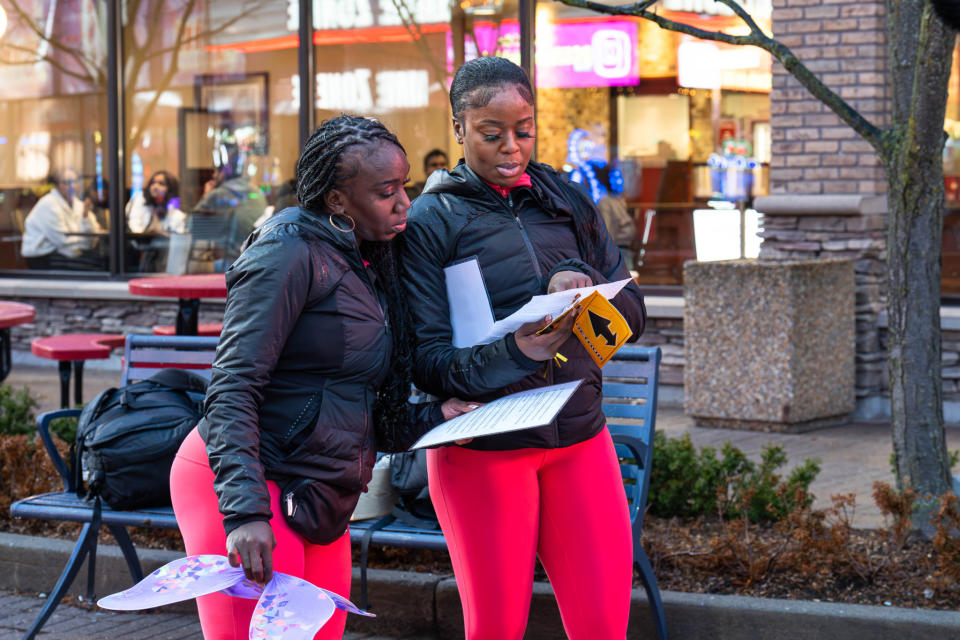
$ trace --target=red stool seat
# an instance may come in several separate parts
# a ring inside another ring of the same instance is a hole
[[[219,337],[222,330],[222,323],[199,323],[197,336]],[[153,335],[170,336],[176,335],[175,325],[158,325],[153,327]]]
[[[125,336],[116,334],[62,334],[62,335],[42,337],[34,339],[31,344],[31,352],[37,356],[60,361],[74,361],[92,359],[104,359],[109,357],[113,348],[124,346]]]
[[[62,334],[62,335],[42,337],[34,339],[31,344],[31,352],[37,356],[59,361],[59,374],[61,382],[61,406],[65,408],[69,406],[69,382],[71,375],[71,365],[73,370],[75,387],[75,403],[82,404],[82,375],[84,361],[90,359],[102,359],[109,358],[113,348],[124,346],[126,336],[117,334]]]

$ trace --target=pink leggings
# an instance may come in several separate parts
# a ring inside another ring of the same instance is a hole
[[[427,451],[431,496],[448,543],[464,611],[467,640],[507,640],[523,638],[530,605],[536,555],[540,558],[555,592],[566,632],[571,640],[625,639],[629,614],[632,580],[632,540],[625,493],[611,437],[607,429],[589,440],[566,448],[481,451],[452,446]]]
[[[182,444],[173,464],[171,474],[171,490],[173,505],[188,555],[207,554],[226,555],[226,538],[213,485],[214,478],[202,438],[195,428]],[[274,570],[303,578],[316,585],[349,597],[351,578],[351,562],[349,532],[331,544],[323,546],[309,543],[287,526],[281,514],[279,489],[275,482],[267,481],[274,518],[270,521],[277,543],[273,557]],[[205,640],[246,640],[249,636],[249,624],[256,601],[216,593],[198,598],[199,616]],[[342,638],[347,615],[339,609],[316,635],[314,640],[336,640]]]

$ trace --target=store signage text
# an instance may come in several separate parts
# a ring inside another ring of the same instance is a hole
[[[324,110],[358,112],[373,112],[397,109],[426,107],[429,103],[429,73],[425,70],[394,70],[373,72],[368,68],[359,68],[343,72],[316,73],[316,107]],[[293,76],[293,102],[299,101],[299,76]]]
[[[405,10],[402,15],[393,0],[313,0],[313,25],[315,30],[332,30],[366,28],[377,26],[396,26],[404,24],[404,19],[408,18],[417,24],[449,23],[451,15],[448,0],[404,0]],[[291,31],[297,31],[299,23],[299,0],[287,0],[287,28]]]
[[[714,0],[661,0],[662,7],[670,11],[712,15],[720,15],[729,16],[734,14],[727,6]],[[754,18],[767,18],[771,16],[772,10],[772,0],[739,0],[739,4]]]

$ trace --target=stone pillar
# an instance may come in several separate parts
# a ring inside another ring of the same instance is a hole
[[[855,407],[854,382],[854,268],[852,260],[826,260],[769,262],[750,260],[719,262],[687,262],[684,269],[685,385],[685,410],[699,425],[787,432],[798,432],[845,422]]]
[[[775,60],[771,98],[772,155],[771,168],[771,196],[756,199],[755,208],[763,214],[760,260],[768,261],[847,257],[855,262],[856,294],[856,415],[867,419],[887,413],[885,353],[881,344],[880,316],[885,307],[886,273],[886,179],[874,149],[810,94]],[[773,35],[788,46],[818,77],[875,125],[888,125],[891,109],[886,38],[885,3],[878,0],[859,2],[851,0],[773,0]]]

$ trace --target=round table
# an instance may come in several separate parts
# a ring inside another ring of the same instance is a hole
[[[31,322],[35,319],[35,309],[32,305],[16,302],[0,301],[0,382],[8,376],[11,369],[11,345],[9,328]]]
[[[179,307],[176,322],[176,335],[197,335],[199,303],[201,298],[226,298],[227,290],[224,273],[216,274],[198,274],[141,278],[129,280],[128,287],[131,294],[145,296],[179,298]]]

